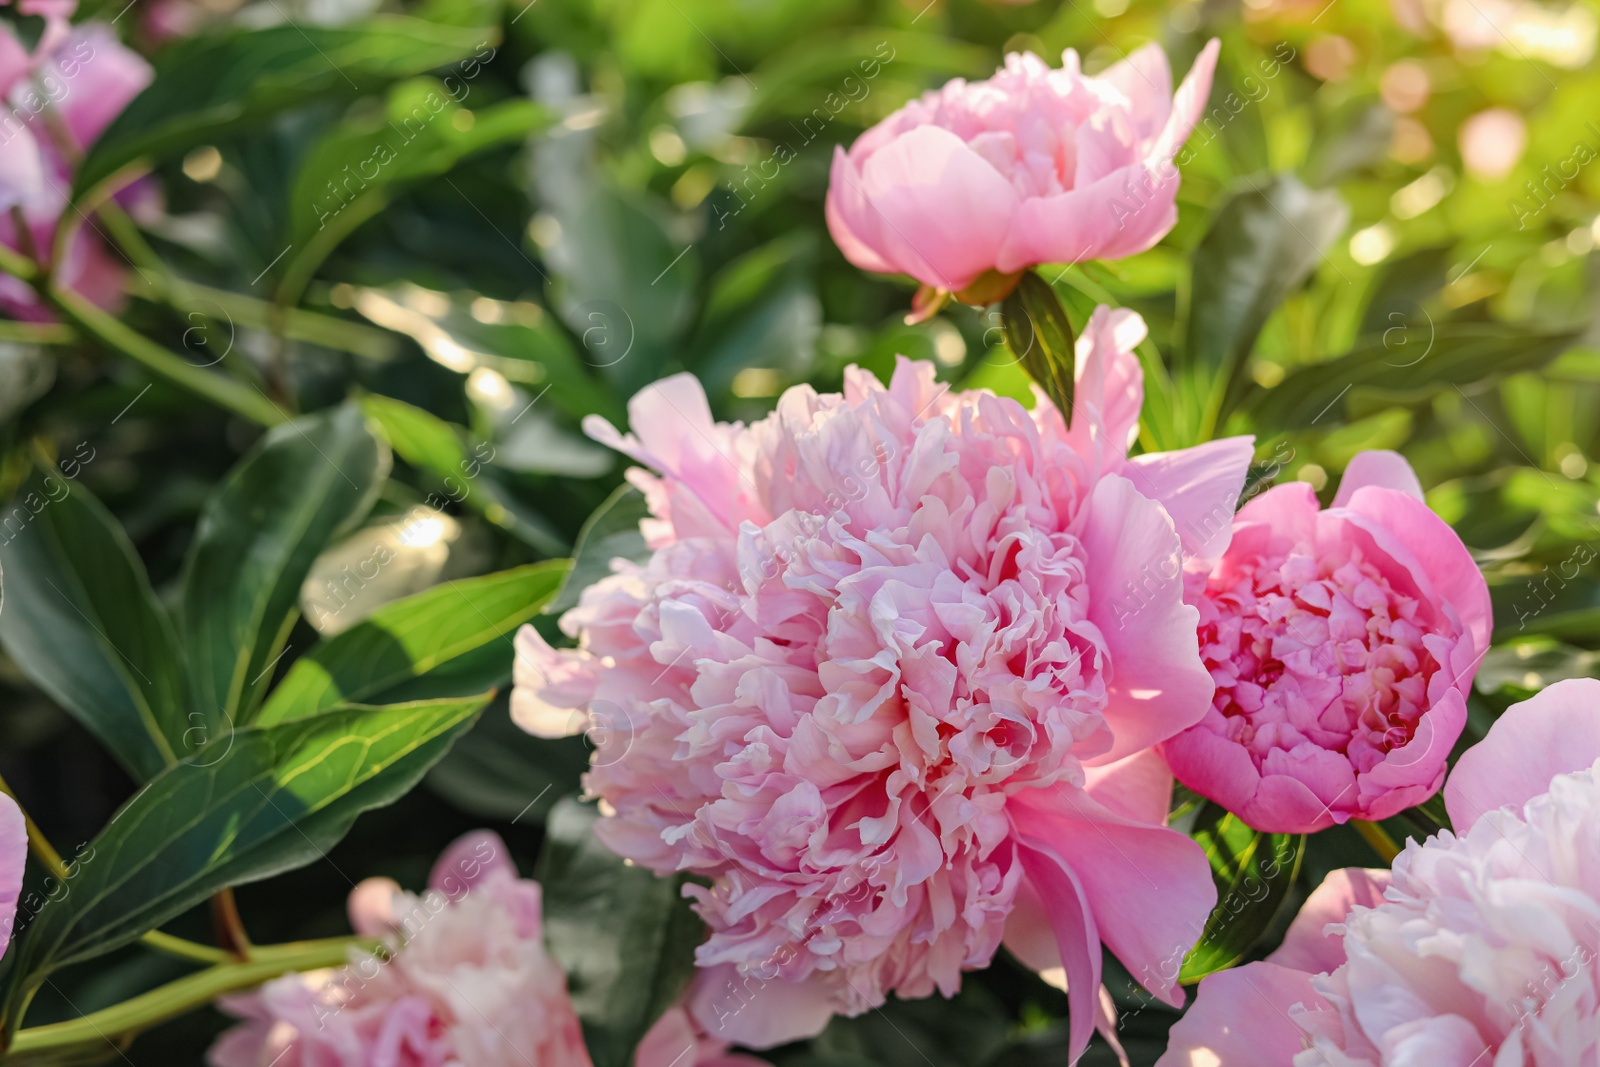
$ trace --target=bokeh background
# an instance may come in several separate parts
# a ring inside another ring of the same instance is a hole
[[[1600,233],[1600,76],[1595,65],[1597,7],[1587,0],[1045,0],[1016,4],[961,0],[384,0],[109,0],[78,11],[149,59],[158,77],[111,132],[153,163],[122,196],[125,224],[82,220],[121,322],[196,366],[240,380],[289,410],[314,411],[358,395],[395,442],[397,461],[369,527],[325,554],[307,583],[291,650],[391,599],[443,581],[571,553],[585,521],[622,481],[619,459],[581,435],[585,415],[624,422],[626,398],[650,380],[688,369],[704,382],[719,418],[759,419],[790,384],[835,390],[852,362],[886,375],[896,353],[933,361],[950,384],[1027,395],[993,313],[955,305],[928,323],[904,324],[912,283],[863,275],[829,241],[822,208],[832,151],[913,97],[954,77],[984,78],[1008,51],[1031,50],[1055,64],[1072,47],[1091,73],[1154,39],[1180,75],[1209,36],[1224,42],[1208,112],[1183,152],[1179,224],[1157,248],[1128,260],[1044,269],[1076,317],[1098,301],[1136,307],[1152,326],[1146,357],[1172,380],[1150,397],[1143,446],[1177,446],[1225,431],[1257,434],[1260,479],[1306,480],[1328,497],[1349,457],[1363,448],[1399,448],[1484,567],[1496,596],[1496,646],[1480,668],[1465,746],[1510,702],[1558,678],[1599,673],[1600,351],[1592,327]],[[204,497],[262,432],[248,419],[9,297],[0,331],[0,500],[12,498],[41,449],[104,501],[128,530],[161,595],[170,595]],[[363,820],[326,861],[238,892],[246,926],[258,942],[343,933],[349,882],[380,873],[418,887],[438,849],[465,828],[493,825],[532,873],[551,804],[577,790],[585,742],[535,742],[509,726],[502,698],[414,793]],[[1066,997],[1002,955],[953,1002],[897,1003],[772,1057],[783,1067],[1005,1067],[1062,1062]],[[90,837],[135,787],[80,727],[0,655],[0,769],[63,851]],[[1238,279],[1210,270],[1228,240],[1254,241],[1258,255],[1227,262],[1289,288],[1242,351],[1225,353],[1226,403],[1193,408],[1184,389],[1217,301],[1236,299]],[[182,973],[182,964],[132,949],[57,977],[28,1022],[92,1011]],[[1107,972],[1132,1062],[1153,1063],[1175,1013],[1142,997],[1112,963]],[[198,1064],[224,1016],[204,1011],[147,1033],[125,1054],[138,1064]],[[1277,928],[1329,868],[1378,860],[1353,831],[1319,835],[1277,917]],[[350,569],[385,543],[401,560],[370,581],[349,581]],[[395,522],[423,506],[431,536],[397,541]],[[0,8],[25,40],[40,20]],[[388,132],[403,149],[387,160],[373,154]],[[206,938],[205,916],[172,928]],[[1115,1062],[1099,1039],[1084,1063]]]

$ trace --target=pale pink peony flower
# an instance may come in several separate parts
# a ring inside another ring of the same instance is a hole
[[[1094,78],[1081,75],[1076,51],[1065,52],[1063,69],[1053,69],[1032,53],[1010,54],[992,79],[971,84],[960,78],[910,103],[863,134],[847,152],[836,149],[825,208],[830,232],[848,260],[866,271],[907,273],[930,288],[963,291],[987,270],[1007,275],[1039,263],[1125,257],[1151,248],[1175,224],[1178,171],[1172,161],[1205,107],[1219,45],[1214,39],[1205,47],[1174,97],[1168,64],[1158,45],[1147,45]]]
[[[388,961],[353,949],[348,966],[332,971],[285,975],[250,993],[221,999],[223,1008],[246,1021],[221,1037],[208,1053],[212,1067],[481,1067],[592,1067],[561,971],[543,948],[540,886],[519,878],[501,839],[482,830],[459,839],[439,858],[430,877],[430,891],[421,897],[403,892],[388,879],[366,879],[350,896],[351,923],[362,935],[387,938],[397,949]]]
[[[1443,784],[1448,755],[1466,720],[1466,693],[1488,643],[1491,625],[1487,584],[1461,540],[1427,508],[1411,467],[1394,452],[1366,452],[1352,460],[1332,508],[1320,511],[1314,492],[1304,483],[1281,484],[1251,501],[1238,513],[1231,544],[1199,594],[1201,651],[1217,685],[1212,707],[1200,723],[1162,746],[1176,779],[1232,811],[1253,828],[1275,832],[1306,833],[1354,818],[1383,819],[1427,799]]]
[[[8,795],[0,794],[0,958],[4,955],[9,946],[22,889],[28,849],[26,822],[16,802]]]
[[[817,1032],[833,1012],[859,1014],[897,995],[955,994],[962,969],[986,966],[1004,936],[1044,967],[1064,964],[1072,984],[1072,1048],[1082,1050],[1092,1024],[1103,942],[1161,997],[1181,1001],[1171,961],[1196,940],[1216,894],[1198,846],[1165,826],[1172,781],[1149,747],[1199,720],[1213,688],[1194,648],[1195,610],[1181,602],[1180,556],[1220,554],[1252,447],[1245,437],[1129,460],[1142,394],[1137,315],[1098,308],[1077,345],[1078,387],[1070,432],[1056,409],[938,385],[931,365],[900,360],[889,387],[851,367],[842,396],[790,388],[770,416],[752,425],[715,423],[698,382],[684,374],[650,386],[630,402],[631,436],[595,418],[587,431],[656,471],[629,471],[654,516],[641,527],[653,555],[643,566],[620,561],[561,621],[580,649],[552,650],[531,627],[520,632],[512,713],[525,728],[550,737],[587,726],[597,748],[586,783],[609,813],[596,831],[617,853],[664,874],[687,869],[713,882],[688,888],[710,929],[692,1009],[709,1032],[758,1049]]]
[[[1483,741],[1463,755],[1445,788],[1445,803],[1456,830],[1407,847],[1390,871],[1338,871],[1306,904],[1283,947],[1266,961],[1208,977],[1192,1010],[1173,1028],[1170,1048],[1157,1067],[1470,1067],[1563,1067],[1600,1062],[1600,714],[1600,680],[1561,681],[1504,713]]]

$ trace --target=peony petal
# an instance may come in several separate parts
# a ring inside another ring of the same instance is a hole
[[[1067,978],[1069,1007],[1067,1060],[1074,1063],[1086,1048],[1094,1029],[1101,970],[1100,937],[1081,882],[1060,856],[1047,846],[1036,848],[1024,843],[1018,846],[1018,856],[1027,877],[1037,892],[1050,918]]]
[[[1005,274],[1039,263],[1069,263],[1092,259],[1114,259],[1133,255],[1151,248],[1175,225],[1177,214],[1174,200],[1179,183],[1178,172],[1167,161],[1157,165],[1145,161],[1121,167],[1087,185],[1050,196],[1025,199],[1018,205],[995,259],[995,268]]]
[[[1172,74],[1165,54],[1158,43],[1152,41],[1123,58],[1096,76],[1096,80],[1112,85],[1126,97],[1129,103],[1129,114],[1133,120],[1141,141],[1148,140],[1164,127],[1172,110]]]
[[[28,849],[26,821],[17,803],[8,795],[0,793],[0,956],[4,955],[12,935],[18,903],[20,899]]]
[[[1199,612],[1182,602],[1180,542],[1172,521],[1158,503],[1139,493],[1131,481],[1114,475],[1099,480],[1090,499],[1088,521],[1082,535],[1086,557],[1095,562],[1088,574],[1091,620],[1100,628],[1114,664],[1104,716],[1114,736],[1113,747],[1094,762],[1106,764],[1159,742],[1198,722],[1205,713],[1215,687],[1200,658],[1195,636]]]
[[[1298,1004],[1329,1010],[1329,1006],[1311,986],[1311,975],[1267,962],[1257,962],[1211,975],[1201,982],[1194,1005],[1170,1030],[1168,1050],[1157,1062],[1156,1067],[1289,1067],[1302,1048],[1302,1033],[1289,1016],[1290,1010]]]
[[[1175,174],[1176,170],[1169,162],[1189,136],[1203,111],[1210,95],[1215,68],[1220,51],[1220,39],[1212,38],[1202,49],[1175,94],[1166,124],[1150,150],[1149,161],[1166,163],[1166,169]]]
[[[1403,492],[1421,502],[1424,497],[1422,487],[1409,463],[1398,453],[1386,450],[1369,450],[1357,454],[1346,467],[1338,492],[1333,502],[1334,507],[1346,506],[1357,489],[1370,485]]]
[[[862,191],[863,183],[854,163],[841,146],[836,146],[825,205],[825,220],[831,235],[848,261],[860,269],[880,273],[895,273],[897,268],[868,243],[867,237],[857,233],[849,220],[869,221],[871,209]],[[878,226],[863,226],[867,236],[877,234]]]
[[[362,880],[351,892],[346,905],[348,918],[353,931],[364,937],[380,938],[396,933],[400,929],[396,909],[395,897],[403,891],[397,881],[385,877],[370,877]]]
[[[86,23],[76,26],[60,46],[56,63],[64,56],[72,56],[77,72],[69,78],[63,67],[58,67],[59,75],[71,86],[70,91],[57,107],[66,129],[80,148],[90,147],[115,117],[150,84],[154,77],[153,67],[141,56],[123,45],[108,24]],[[77,62],[87,53],[93,61]]]
[[[1391,880],[1391,871],[1384,869],[1345,868],[1332,871],[1310,895],[1291,924],[1280,947],[1266,958],[1269,963],[1314,974],[1331,972],[1346,961],[1342,933],[1325,933],[1327,925],[1343,923],[1353,906],[1374,907],[1383,902],[1383,895]]]
[[[1183,958],[1200,936],[1218,895],[1204,851],[1188,836],[1160,825],[1143,824],[1120,816],[1077,789],[1065,784],[1046,790],[1031,791],[1013,798],[1007,807],[1020,840],[1033,848],[1063,857],[1081,887],[1100,938],[1146,989],[1176,1007],[1184,997],[1176,982]],[[1046,887],[1033,883],[1048,908],[1054,904]]]
[[[840,201],[842,220],[859,237],[870,242],[881,258],[922,283],[953,291],[967,287],[979,274],[996,266],[996,251],[1016,209],[1017,194],[1009,182],[954,134],[938,126],[918,126],[875,151],[863,164],[857,199]]]
[[[690,1013],[710,1037],[760,1050],[815,1036],[825,1028],[833,1013],[832,998],[819,973],[807,981],[764,980],[755,976],[741,977],[733,964],[722,964],[699,970],[687,999]]]
[[[1518,808],[1548,790],[1553,776],[1590,768],[1600,755],[1600,680],[1584,678],[1558,681],[1536,695],[1507,709],[1490,728],[1485,738],[1462,755],[1448,777],[1444,788],[1445,804],[1456,834],[1465,834],[1483,814],[1507,806]]]
[[[1170,810],[1173,785],[1172,772],[1156,750],[1151,747],[1110,764],[1085,769],[1085,791],[1096,801],[1126,818],[1154,825],[1165,825]]]
[[[1235,511],[1253,455],[1254,437],[1240,436],[1213,441],[1194,447],[1166,453],[1146,453],[1132,459],[1125,473],[1143,493],[1162,504],[1176,524],[1185,557],[1209,564],[1221,557],[1231,540]]]
[[[1375,486],[1359,487],[1351,496],[1347,509],[1367,521],[1369,529],[1377,528],[1409,548],[1437,595],[1451,606],[1472,639],[1475,652],[1468,671],[1454,683],[1464,691],[1470,687],[1471,673],[1489,646],[1493,623],[1489,593],[1483,574],[1457,534],[1426,505],[1404,493]]]
[[[490,830],[475,830],[458,837],[440,854],[430,872],[428,884],[432,888],[445,893],[453,902],[466,895],[470,889],[493,877],[516,878],[518,873],[504,840]]]
[[[1076,386],[1072,399],[1072,415],[1069,437],[1077,453],[1097,461],[1102,471],[1123,458],[1138,435],[1139,412],[1143,402],[1143,373],[1134,350],[1147,334],[1145,323],[1135,312],[1098,306],[1075,343]]]
[[[44,185],[44,166],[37,142],[26,125],[17,125],[7,136],[0,155],[0,213],[8,213],[14,208],[28,204],[40,195]],[[9,39],[4,28],[0,26],[0,51]],[[0,55],[0,65],[5,61]]]

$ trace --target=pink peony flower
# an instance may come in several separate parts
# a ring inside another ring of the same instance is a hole
[[[339,970],[285,975],[250,993],[221,999],[223,1008],[246,1021],[219,1038],[207,1057],[212,1067],[367,1067],[377,1064],[417,1067],[592,1067],[561,971],[543,949],[539,884],[519,879],[502,840],[484,830],[459,839],[437,860],[425,896],[408,895],[387,879],[366,879],[350,896],[352,925],[363,935],[385,938],[398,948],[387,961],[353,949],[349,964]]]
[[[1007,276],[1039,263],[1126,257],[1152,247],[1175,224],[1178,172],[1172,161],[1206,104],[1219,43],[1208,43],[1174,97],[1169,68],[1160,47],[1149,44],[1096,77],[1083,76],[1075,50],[1065,52],[1063,69],[1052,69],[1033,53],[1011,54],[993,78],[971,84],[960,78],[901,109],[863,134],[849,150],[836,149],[826,204],[828,228],[848,260],[866,271],[906,273],[936,290],[963,291],[988,270]]]
[[[26,823],[21,811],[15,801],[8,795],[0,794],[0,958],[4,955],[9,946],[19,901],[21,897],[28,847]]]
[[[1397,453],[1367,451],[1352,460],[1332,508],[1320,511],[1313,490],[1301,482],[1274,487],[1246,505],[1237,515],[1231,544],[1199,593],[1201,653],[1217,685],[1212,707],[1201,722],[1162,746],[1177,780],[1219,803],[1259,830],[1293,833],[1311,832],[1350,819],[1383,819],[1427,799],[1442,785],[1449,753],[1466,720],[1466,694],[1489,641],[1491,622],[1487,584],[1459,537],[1423,504],[1415,474]]]
[[[0,242],[17,252],[29,245],[46,256],[53,247],[56,229],[67,207],[73,179],[71,161],[92,145],[114,118],[151,82],[153,71],[144,59],[121,44],[110,26],[94,22],[72,27],[68,21],[75,4],[53,0],[21,4],[22,13],[44,15],[47,28],[30,54],[7,27],[0,23],[0,91],[11,117],[0,139]],[[79,226],[54,274],[57,282],[102,306],[114,306],[121,297],[121,268],[88,225]],[[38,320],[50,318],[30,288],[14,278],[0,276],[0,310],[19,318]],[[19,234],[12,208],[20,208],[28,233]]]
[[[1213,688],[1194,647],[1195,610],[1181,602],[1180,553],[1213,558],[1224,548],[1231,511],[1252,449],[1247,438],[1128,460],[1142,396],[1137,315],[1099,308],[1077,344],[1078,384],[1071,430],[1042,398],[1031,410],[983,391],[951,392],[927,365],[900,360],[889,387],[851,367],[841,396],[790,388],[770,416],[752,425],[715,423],[698,382],[683,374],[648,387],[630,402],[631,436],[595,418],[587,432],[656,471],[629,471],[654,516],[641,525],[653,556],[642,566],[620,561],[561,622],[580,648],[557,652],[528,627],[521,632],[512,713],[527,730],[550,737],[588,726],[597,746],[586,785],[610,814],[596,830],[613,850],[662,874],[688,869],[713,881],[688,888],[711,931],[697,958],[707,972],[690,1005],[709,1032],[758,1049],[817,1032],[834,1012],[858,1014],[899,996],[954,995],[963,969],[986,966],[1003,938],[1070,975],[1074,1050],[1089,1040],[1103,942],[1164,998],[1181,1001],[1172,961],[1196,940],[1216,893],[1194,842],[1164,827],[1172,781],[1149,747],[1199,720]]]
[[[1482,742],[1463,755],[1445,788],[1445,802],[1456,830],[1407,847],[1392,871],[1338,871],[1309,899],[1280,950],[1263,961],[1205,978],[1196,1003],[1172,1031],[1171,1045],[1157,1067],[1403,1067],[1563,1067],[1600,1062],[1600,715],[1600,680],[1561,681],[1505,713]]]

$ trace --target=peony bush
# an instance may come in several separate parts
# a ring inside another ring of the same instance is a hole
[[[0,931],[0,1064],[168,1063],[236,1067],[1091,1067],[1569,1067],[1596,1058],[1598,681],[1589,262],[1600,236],[1576,111],[1596,37],[1592,15],[1501,3],[1470,33],[1455,9],[1097,3],[1093,14],[1035,4],[809,5],[265,1],[114,6],[20,0],[0,5]]]

